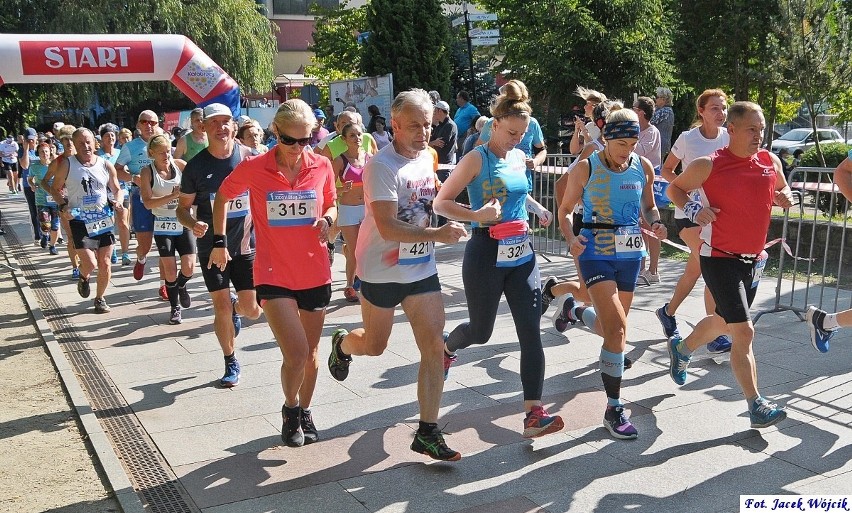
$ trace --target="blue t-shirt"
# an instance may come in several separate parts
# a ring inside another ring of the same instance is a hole
[[[466,136],[466,133],[469,129],[473,121],[478,118],[480,114],[476,107],[468,102],[463,106],[458,108],[453,118],[453,120],[457,126],[458,132],[458,136],[461,138]]]
[[[120,154],[120,150],[114,147],[112,155],[106,155],[103,149],[98,149],[96,154],[112,164],[115,165]],[[147,145],[146,147],[146,156],[147,154]]]
[[[614,225],[619,228],[582,228],[580,233],[588,239],[585,249],[578,260],[628,260],[641,259],[643,255],[639,222],[642,195],[647,179],[640,159],[634,152],[630,156],[630,163],[625,171],[613,172],[602,163],[598,152],[594,152],[588,159],[590,167],[590,177],[584,188],[582,198],[584,223],[597,223]]]
[[[468,193],[472,210],[478,210],[494,198],[500,201],[502,212],[501,218],[495,224],[511,221],[527,219],[526,202],[528,187],[526,172],[525,157],[522,152],[516,149],[509,151],[504,159],[499,158],[484,145],[480,145],[473,150],[479,152],[482,159],[482,165],[479,173],[467,186]],[[473,227],[479,227],[480,223],[474,222]]]
[[[29,168],[21,169],[21,178],[23,182],[23,186],[28,189],[31,188],[29,182],[28,177],[30,173]],[[36,150],[25,150],[28,151],[29,157],[30,169],[34,163],[39,161],[39,159]],[[21,158],[23,155],[21,153]]]
[[[49,166],[40,163],[42,162],[37,157],[35,160],[31,160],[30,164],[29,173],[37,184],[45,177]],[[44,188],[40,186],[35,191],[35,202],[37,206],[45,206],[47,202],[46,198],[47,192]],[[52,178],[48,184],[52,186]]]
[[[132,175],[139,175],[142,168],[150,164],[151,160],[148,155],[147,144],[142,138],[136,138],[123,145],[114,164],[126,166],[128,171]]]
[[[527,158],[533,158],[533,148],[535,146],[545,147],[544,138],[539,122],[534,117],[530,117],[530,121],[527,130],[519,144],[515,146],[524,152]],[[485,142],[490,141],[493,119],[492,117],[484,125],[480,137]]]

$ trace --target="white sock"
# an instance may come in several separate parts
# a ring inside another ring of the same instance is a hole
[[[145,264],[147,260],[147,256],[143,256],[145,257],[139,258],[137,256],[137,261],[142,264]]]
[[[837,320],[837,313],[830,313],[825,316],[823,323],[823,328],[829,331],[834,330],[840,327],[840,326]]]

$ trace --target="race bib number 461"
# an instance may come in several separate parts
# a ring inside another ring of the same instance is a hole
[[[644,240],[640,229],[637,225],[636,227],[620,227],[616,229],[615,233],[616,251],[617,257],[622,258],[642,257],[644,253]]]
[[[318,203],[315,189],[303,191],[276,191],[267,193],[267,216],[269,226],[276,227],[311,226],[317,218]]]

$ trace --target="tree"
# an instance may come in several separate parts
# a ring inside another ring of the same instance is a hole
[[[8,15],[0,20],[3,32],[34,33],[68,33],[70,27],[80,27],[80,32],[110,34],[183,34],[190,38],[246,90],[268,90],[274,77],[273,64],[277,48],[272,25],[258,10],[258,5],[252,0],[153,0],[146,2],[126,2],[113,5],[93,0],[77,0],[72,8],[62,9],[60,15],[35,0],[6,0],[12,4],[3,11]],[[177,89],[169,83],[153,82],[121,82],[123,83],[27,85],[16,86],[17,90],[41,91],[45,93],[44,107],[62,109],[88,107],[96,91],[102,103],[114,110],[146,103],[153,105],[190,104]],[[0,91],[4,98],[9,98],[3,87]]]
[[[330,9],[314,4],[311,12],[316,16],[312,42],[307,49],[315,54],[311,58],[312,64],[306,68],[306,74],[318,79],[325,90],[330,82],[359,77],[361,65],[362,46],[358,41],[358,36],[366,32],[366,6],[350,8],[347,1],[343,1],[339,7]]]
[[[835,122],[843,125],[844,138],[849,139],[849,123],[852,122],[852,88],[848,89],[845,89],[834,96],[831,101],[832,109],[832,113],[836,114]]]
[[[779,0],[781,17],[777,30],[787,38],[789,57],[785,61],[785,80],[789,86],[800,94],[806,104],[813,129],[816,152],[821,164],[825,167],[825,160],[817,135],[817,125],[816,120],[819,106],[847,88],[852,79],[852,44],[849,39],[850,29],[849,16],[840,2],[835,0]]]
[[[442,97],[448,97],[450,84],[451,48],[450,27],[439,0],[371,0],[367,7],[367,30],[371,33],[363,45],[361,67],[364,75],[372,76],[393,73],[394,91],[404,91],[414,87],[438,91]]]

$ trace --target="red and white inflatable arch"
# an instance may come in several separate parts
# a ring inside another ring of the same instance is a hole
[[[240,113],[240,97],[238,84],[189,39],[181,35],[37,34],[3,34],[0,38],[0,85],[18,83],[61,83],[151,81],[169,80],[195,103],[202,107],[211,103],[221,103],[230,107],[236,118]]]

